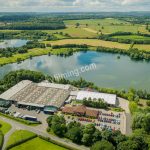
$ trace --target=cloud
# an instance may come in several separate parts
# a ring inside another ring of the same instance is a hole
[[[0,11],[60,11],[58,12],[65,11],[78,11],[76,12],[83,11],[125,11],[144,10],[150,10],[150,5],[149,0],[0,0]]]
[[[124,5],[131,4],[143,2],[140,0],[123,0],[122,3]]]

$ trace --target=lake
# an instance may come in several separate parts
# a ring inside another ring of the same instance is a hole
[[[1,42],[0,43],[0,48],[14,47],[20,47],[24,45],[26,45],[27,41],[28,40],[16,39],[13,39],[9,40],[5,40]]]
[[[30,59],[26,60],[20,64],[15,63],[6,65],[0,68],[0,74],[1,78],[6,74],[11,71],[21,69],[28,69],[38,71],[40,71],[44,73],[52,76],[73,71],[77,69],[80,70],[80,68],[86,65],[89,65],[93,63],[96,64],[96,68],[82,73],[78,76],[69,76],[68,79],[78,79],[82,77],[88,81],[94,82],[97,85],[101,87],[120,89],[128,89],[131,87],[138,89],[145,89],[149,91],[150,91],[150,63],[143,61],[135,61],[131,60],[128,56],[121,55],[120,59],[117,58],[118,54],[117,54],[104,53],[100,52],[89,51],[85,53],[83,52],[78,52],[69,57],[62,57],[53,55],[51,56],[46,56],[34,57],[31,61]]]

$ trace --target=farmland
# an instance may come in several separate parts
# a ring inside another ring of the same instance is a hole
[[[8,39],[18,39],[35,40],[39,40],[40,43],[44,43],[46,45],[60,45],[71,44],[84,45],[82,44],[88,45],[88,49],[92,50],[96,50],[97,47],[101,47],[115,49],[121,49],[127,51],[131,48],[133,49],[136,48],[136,51],[132,52],[137,54],[139,49],[146,52],[144,53],[149,53],[150,49],[150,33],[144,20],[138,22],[135,18],[106,17],[97,19],[98,18],[82,19],[73,19],[69,20],[64,17],[62,23],[66,27],[62,28],[57,28],[53,27],[55,30],[44,28],[43,27],[39,30],[35,28],[32,30],[21,29],[25,27],[21,23],[17,22],[17,28],[19,25],[22,26],[19,30],[12,29],[6,30],[0,30],[0,39],[2,42],[5,38]],[[3,65],[16,62],[20,63],[23,60],[36,56],[52,54],[56,55],[63,54],[67,54],[69,49],[65,48],[66,49],[59,48],[54,50],[50,46],[46,46],[46,48],[37,47],[29,48],[25,52],[21,53],[15,53],[12,55],[7,56],[7,54],[1,56],[0,61],[0,65]],[[46,22],[46,18],[35,18],[36,22]],[[27,21],[28,22],[32,22],[32,19]],[[149,56],[144,57],[149,59]],[[76,51],[75,49],[72,51]]]
[[[142,33],[148,33],[145,29],[145,25],[133,24],[129,23],[129,22],[116,19],[112,18],[107,18],[105,19],[97,19],[81,20],[73,20],[65,21],[66,26],[69,27],[75,27],[77,22],[78,24],[79,22],[79,28],[84,28],[86,27],[90,29],[96,30],[98,32],[100,30],[101,30],[103,34],[109,34],[120,31],[124,32],[128,32],[137,33],[139,30]]]
[[[51,33],[62,32],[65,34],[69,34],[71,37],[76,38],[94,38],[98,37],[100,32],[104,34],[111,34],[117,32],[131,32],[135,34],[138,32],[146,34],[150,34],[145,28],[146,28],[146,25],[132,24],[126,21],[124,21],[116,19],[111,18],[108,18],[104,19],[98,19],[80,20],[70,20],[64,21],[65,25],[66,25],[66,29],[56,30],[46,30],[43,32]],[[77,22],[79,24],[78,27],[76,26]]]
[[[117,42],[106,41],[94,39],[65,39],[63,40],[53,41],[49,42],[51,41],[45,41],[43,42],[47,44],[49,43],[53,45],[57,45],[72,44],[86,44],[90,46],[94,46],[97,47],[99,46],[111,48],[115,48],[128,50],[130,48],[130,44],[117,43]],[[139,50],[143,50],[150,51],[150,45],[136,44],[135,43],[134,48],[138,48]]]
[[[43,42],[45,43],[49,43],[53,45],[58,45],[73,44],[78,44],[80,45],[85,44],[89,46],[96,46],[94,47],[100,46],[112,48],[128,49],[129,49],[130,45],[131,44],[124,44],[112,42],[99,40],[95,39],[64,39],[66,40],[51,41],[52,42],[46,41]]]

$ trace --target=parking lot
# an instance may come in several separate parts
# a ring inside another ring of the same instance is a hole
[[[30,110],[15,107],[15,105],[13,105],[8,109],[10,113],[11,111],[12,113],[17,112],[21,114],[22,115],[28,115],[36,117],[38,121],[42,122],[42,127],[46,129],[47,128],[47,124],[46,120],[48,116],[49,115],[44,114],[43,111],[39,112],[35,110],[28,111]]]
[[[106,129],[110,130],[111,131],[119,130],[124,134],[126,134],[126,116],[124,112],[118,112],[108,111],[101,109],[96,109],[100,112],[99,113],[98,119],[93,119],[84,117],[80,117],[76,116],[65,115],[65,119],[66,119],[68,123],[72,121],[76,121],[82,123],[80,124],[86,125],[90,123],[93,123],[97,129],[101,130],[105,128]]]

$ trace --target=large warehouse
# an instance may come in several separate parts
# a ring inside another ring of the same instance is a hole
[[[82,100],[86,98],[87,99],[91,98],[92,100],[96,99],[94,100],[103,99],[107,104],[112,105],[116,105],[117,97],[115,94],[109,94],[96,92],[86,91],[79,91],[75,92],[71,92],[72,96],[74,95],[74,97],[75,95],[77,100]]]
[[[54,111],[61,107],[69,96],[70,95],[71,87],[70,85],[66,85],[50,83],[46,81],[39,83],[34,83],[31,81],[27,80],[23,80],[2,94],[1,93],[0,98],[7,100],[11,100],[15,105],[20,106],[27,106],[35,108],[38,108],[42,110],[49,111]]]

